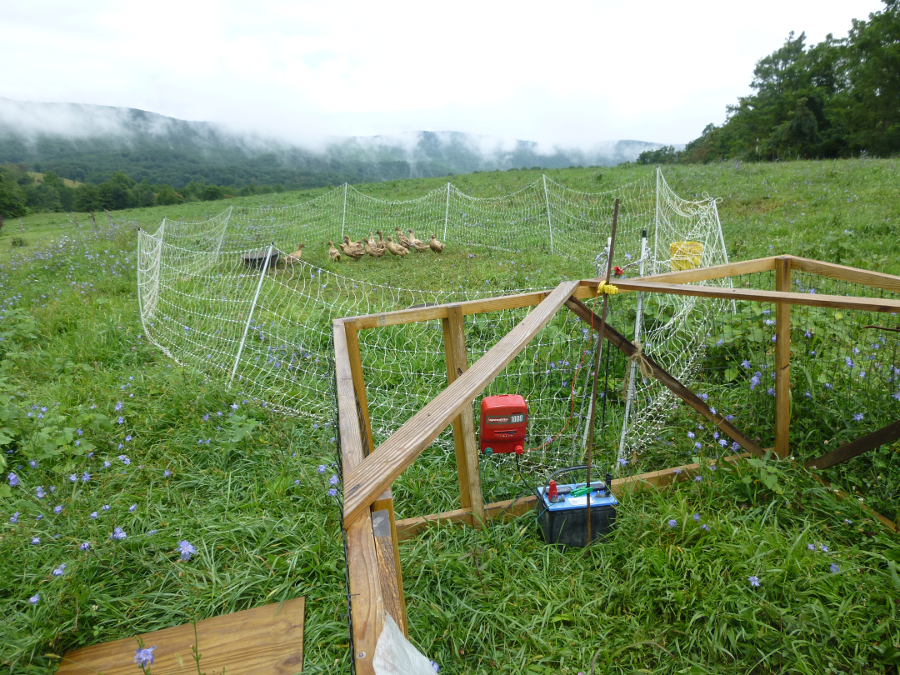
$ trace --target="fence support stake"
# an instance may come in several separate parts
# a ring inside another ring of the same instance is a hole
[[[343,208],[342,219],[342,223],[341,238],[343,239],[345,231],[346,211],[347,197],[348,187],[348,183],[345,182],[344,187]]]
[[[791,304],[781,302],[776,304],[775,393],[775,452],[782,458],[789,456],[790,398],[790,322]],[[779,257],[776,261],[776,291],[789,293],[791,284],[790,277],[791,261],[789,257]]]
[[[451,184],[449,181],[447,184],[447,192],[445,214],[445,225],[443,235],[443,240],[445,244],[447,240],[448,223],[449,219],[449,208],[451,189]]]
[[[270,244],[266,256],[252,303],[250,309],[234,364],[229,381],[229,388],[230,388],[236,373],[241,355],[244,347],[250,326],[261,289],[262,283],[265,277],[271,256],[274,244]]]
[[[546,179],[546,175],[542,174],[544,191],[545,193],[545,199],[549,231],[550,249],[551,255],[554,251],[552,222],[549,199],[549,193]]]

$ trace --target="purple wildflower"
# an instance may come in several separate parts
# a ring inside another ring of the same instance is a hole
[[[339,481],[338,477],[336,475],[332,475],[329,479],[329,485],[334,486],[338,485]]]
[[[71,474],[69,477],[69,481],[75,483],[73,482],[77,482],[78,478],[77,474]]]
[[[862,421],[863,419],[863,413],[858,413],[853,415],[853,420],[856,421]]]
[[[129,508],[128,510],[131,514],[132,513],[136,510],[137,506],[136,504],[132,504]]]
[[[687,431],[687,436],[689,439],[693,439],[695,438],[695,434],[691,431],[689,431],[688,433]]]
[[[327,491],[327,495],[330,497],[336,497],[337,493],[337,491],[335,488],[331,488]]]
[[[835,563],[831,563],[830,567],[829,568],[831,572],[832,573],[836,574],[840,571],[838,565]]]
[[[93,519],[97,519],[98,517],[98,513],[95,511],[90,514],[90,518]]]
[[[52,575],[55,576],[62,576],[63,573],[66,567],[66,565],[64,564],[60,564],[57,568],[52,571]]]
[[[90,548],[90,543],[88,542],[84,542],[79,546],[80,550],[84,551],[88,551]]]
[[[86,473],[85,471],[81,477],[81,481],[83,482],[87,482],[91,479],[91,475],[87,472]]]
[[[56,513],[57,515],[62,512],[63,508],[63,506],[61,505],[57,505],[53,510],[55,515]]]
[[[700,483],[698,482],[702,482],[702,478],[704,478],[700,475],[696,476],[695,475],[694,481]]]
[[[40,544],[40,538],[38,537],[34,537],[31,539],[31,543],[32,545],[36,545]]]
[[[759,587],[760,583],[758,577],[754,576],[751,576],[747,578],[749,582],[752,587]]]
[[[127,535],[121,527],[116,527],[113,532],[110,536],[111,539],[118,541],[125,539]]]
[[[10,518],[10,523],[15,524],[18,522],[18,518],[20,514],[17,510]]]
[[[19,480],[16,474],[11,472],[7,478],[8,482],[11,487],[15,487],[19,485]]]
[[[180,553],[180,558],[182,561],[186,561],[190,560],[192,555],[196,553],[196,550],[194,546],[190,544],[186,539],[178,543],[178,549]]]
[[[116,412],[119,412],[122,408],[123,407],[123,403],[121,402],[117,402],[114,408],[115,413]]]
[[[674,519],[670,519],[668,522],[668,526],[671,528],[673,528],[677,526],[677,521]]]
[[[699,513],[695,513],[693,516],[694,523],[695,522],[699,522],[700,518],[700,514]]]
[[[152,647],[146,648],[139,647],[135,652],[134,662],[143,670],[153,665],[154,659],[153,651],[156,647],[156,644]]]
[[[701,525],[701,529],[702,529],[705,531],[709,531],[710,528],[709,528],[708,524],[705,524],[705,523]]]
[[[29,604],[34,605],[38,604],[39,600],[40,600],[39,595],[37,592],[35,595],[30,598],[29,599]]]

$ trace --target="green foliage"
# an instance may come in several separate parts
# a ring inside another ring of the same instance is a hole
[[[16,180],[16,172],[8,167],[0,167],[0,216],[6,218],[23,216],[27,213],[26,204],[27,196]]]
[[[720,159],[773,160],[846,157],[866,153],[871,156],[887,157],[900,150],[900,29],[900,4],[895,0],[884,0],[885,8],[871,14],[868,21],[855,20],[847,38],[837,39],[830,35],[822,42],[807,50],[803,33],[796,37],[791,33],[783,46],[757,63],[751,85],[754,92],[728,107],[728,120],[720,127],[710,125],[675,158],[682,162],[706,162]]]
[[[307,598],[304,673],[349,673],[344,557],[339,504],[326,494],[336,460],[331,421],[284,417],[171,361],[143,338],[135,294],[134,225],[154,230],[162,218],[202,221],[211,206],[200,200],[112,214],[123,231],[94,241],[91,230],[50,212],[25,216],[25,250],[0,247],[0,344],[0,456],[7,461],[0,489],[0,661],[11,673],[53,673],[58,661],[52,654],[303,595]],[[883,673],[896,668],[900,546],[855,500],[841,500],[785,461],[763,460],[713,468],[700,453],[702,482],[623,496],[616,533],[590,550],[560,550],[541,543],[531,514],[480,530],[439,526],[400,545],[412,640],[448,674],[588,673],[595,657],[598,673],[808,672]],[[671,165],[665,176],[675,191],[689,198],[706,192],[723,198],[719,211],[732,260],[801,252],[895,274],[900,272],[898,242],[890,236],[900,215],[896,198],[900,160],[762,164]],[[546,287],[593,269],[525,249],[508,265],[511,253],[408,260],[399,266],[373,260],[341,264],[345,275],[404,288],[434,285],[501,288]],[[445,455],[424,454],[393,486],[399,518],[455,506],[456,478]],[[855,459],[829,479],[895,518],[900,456],[896,443]],[[747,305],[746,321],[722,323],[723,345],[709,344],[708,355],[735,396],[746,402],[733,352],[768,345],[761,306]],[[541,174],[539,170],[458,176],[453,184],[475,196],[509,195]],[[365,193],[389,201],[420,196],[445,181],[437,178],[372,184]],[[315,198],[321,191],[234,197],[235,209],[267,204],[281,206]],[[483,464],[485,490],[500,500],[518,495],[521,483]],[[610,189],[652,175],[649,166],[604,168],[602,184]],[[798,426],[846,415],[846,400],[827,408],[816,400],[796,415]],[[551,171],[550,176],[573,189],[596,191],[597,169]],[[692,447],[667,429],[673,464],[691,461]],[[842,321],[831,321],[821,339],[846,340],[854,332]],[[614,303],[611,322],[625,334],[633,319]],[[180,561],[176,545],[186,538],[199,551],[191,561]],[[409,386],[402,376],[371,388],[372,399],[393,385]],[[472,340],[497,334],[481,322],[472,327]],[[109,539],[116,525],[128,532],[122,542]],[[418,349],[441,350],[438,329],[432,342]],[[9,472],[17,473],[21,486],[9,487]],[[62,562],[68,566],[60,578],[50,574]],[[42,501],[34,496],[38,485],[49,493]],[[793,372],[800,389],[806,375]],[[66,237],[77,243],[54,248]]]

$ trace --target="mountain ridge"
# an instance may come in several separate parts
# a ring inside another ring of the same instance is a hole
[[[584,149],[542,146],[536,142],[498,138],[455,131],[412,131],[404,134],[323,139],[319,147],[309,147],[253,133],[239,133],[213,123],[182,120],[139,109],[87,104],[22,102],[0,97],[0,163],[22,164],[37,172],[53,171],[66,179],[95,183],[104,182],[115,170],[124,172],[136,180],[181,187],[191,181],[241,187],[251,183],[282,184],[291,188],[319,187],[329,184],[370,182],[520,168],[565,168],[571,166],[610,166],[635,159],[642,151],[659,149],[663,144],[630,140],[610,141]]]

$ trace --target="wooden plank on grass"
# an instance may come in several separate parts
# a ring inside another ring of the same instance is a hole
[[[892,275],[865,270],[819,261],[798,257],[791,256],[791,268],[797,270],[808,273],[895,292],[900,292],[900,277]]]
[[[775,358],[775,452],[782,458],[789,457],[790,405],[790,325],[791,305],[784,303],[777,303],[775,309],[776,333]],[[775,260],[776,290],[782,292],[789,292],[791,283],[791,259],[787,257],[780,257]]]
[[[824,307],[862,311],[891,312],[900,312],[900,300],[840,296],[819,294],[781,292],[710,286],[696,286],[628,280],[617,280],[614,285],[621,290],[650,292],[720,299],[782,303],[819,307]]]
[[[765,453],[760,446],[748,438],[721,415],[712,413],[710,406],[656,363],[653,359],[644,354],[643,359],[644,363],[655,378],[730,437],[751,454],[762,457]],[[607,324],[604,325],[604,335],[609,342],[630,358],[638,351],[633,344]],[[566,306],[570,309],[586,323],[598,329],[601,322],[600,318],[582,302],[573,298],[566,302]]]
[[[200,669],[207,673],[226,671],[230,675],[289,675],[302,672],[305,600],[301,597],[283,602],[202,620],[196,623],[197,641],[192,623],[140,635],[145,648],[154,647],[153,675],[179,674],[198,671],[190,651],[196,643],[201,656]],[[141,672],[134,660],[137,642],[133,637],[77,649],[64,655],[57,670],[57,675],[133,675]]]
[[[461,376],[404,424],[359,465],[344,476],[344,523],[351,523],[363,517],[371,504],[421,453],[462,410],[483,390],[553,317],[579,286],[579,281],[563,282],[538,306]]]
[[[478,522],[484,519],[483,500],[480,481],[479,450],[476,441],[473,410],[470,405],[463,408],[459,415],[452,422],[460,497],[461,508],[472,508]],[[464,327],[464,319],[459,305],[448,308],[448,317],[442,320],[448,379],[448,385],[453,383],[468,370],[468,365]]]
[[[632,490],[639,491],[648,487],[665,488],[676,482],[690,479],[700,470],[700,464],[691,464],[678,467],[645,473],[613,480],[611,486],[612,491],[618,498],[630,485]],[[460,509],[451,511],[400,520],[396,524],[398,535],[401,540],[410,539],[434,524],[472,525],[472,514],[470,509]],[[485,515],[491,519],[501,518],[506,519],[521,515],[533,509],[537,499],[533,494],[527,497],[497,502],[485,505]],[[731,462],[748,457],[748,452],[718,460]]]
[[[811,469],[825,469],[839,464],[885,444],[900,438],[900,419],[873,432],[848,443],[814,459],[807,461],[804,466]]]

